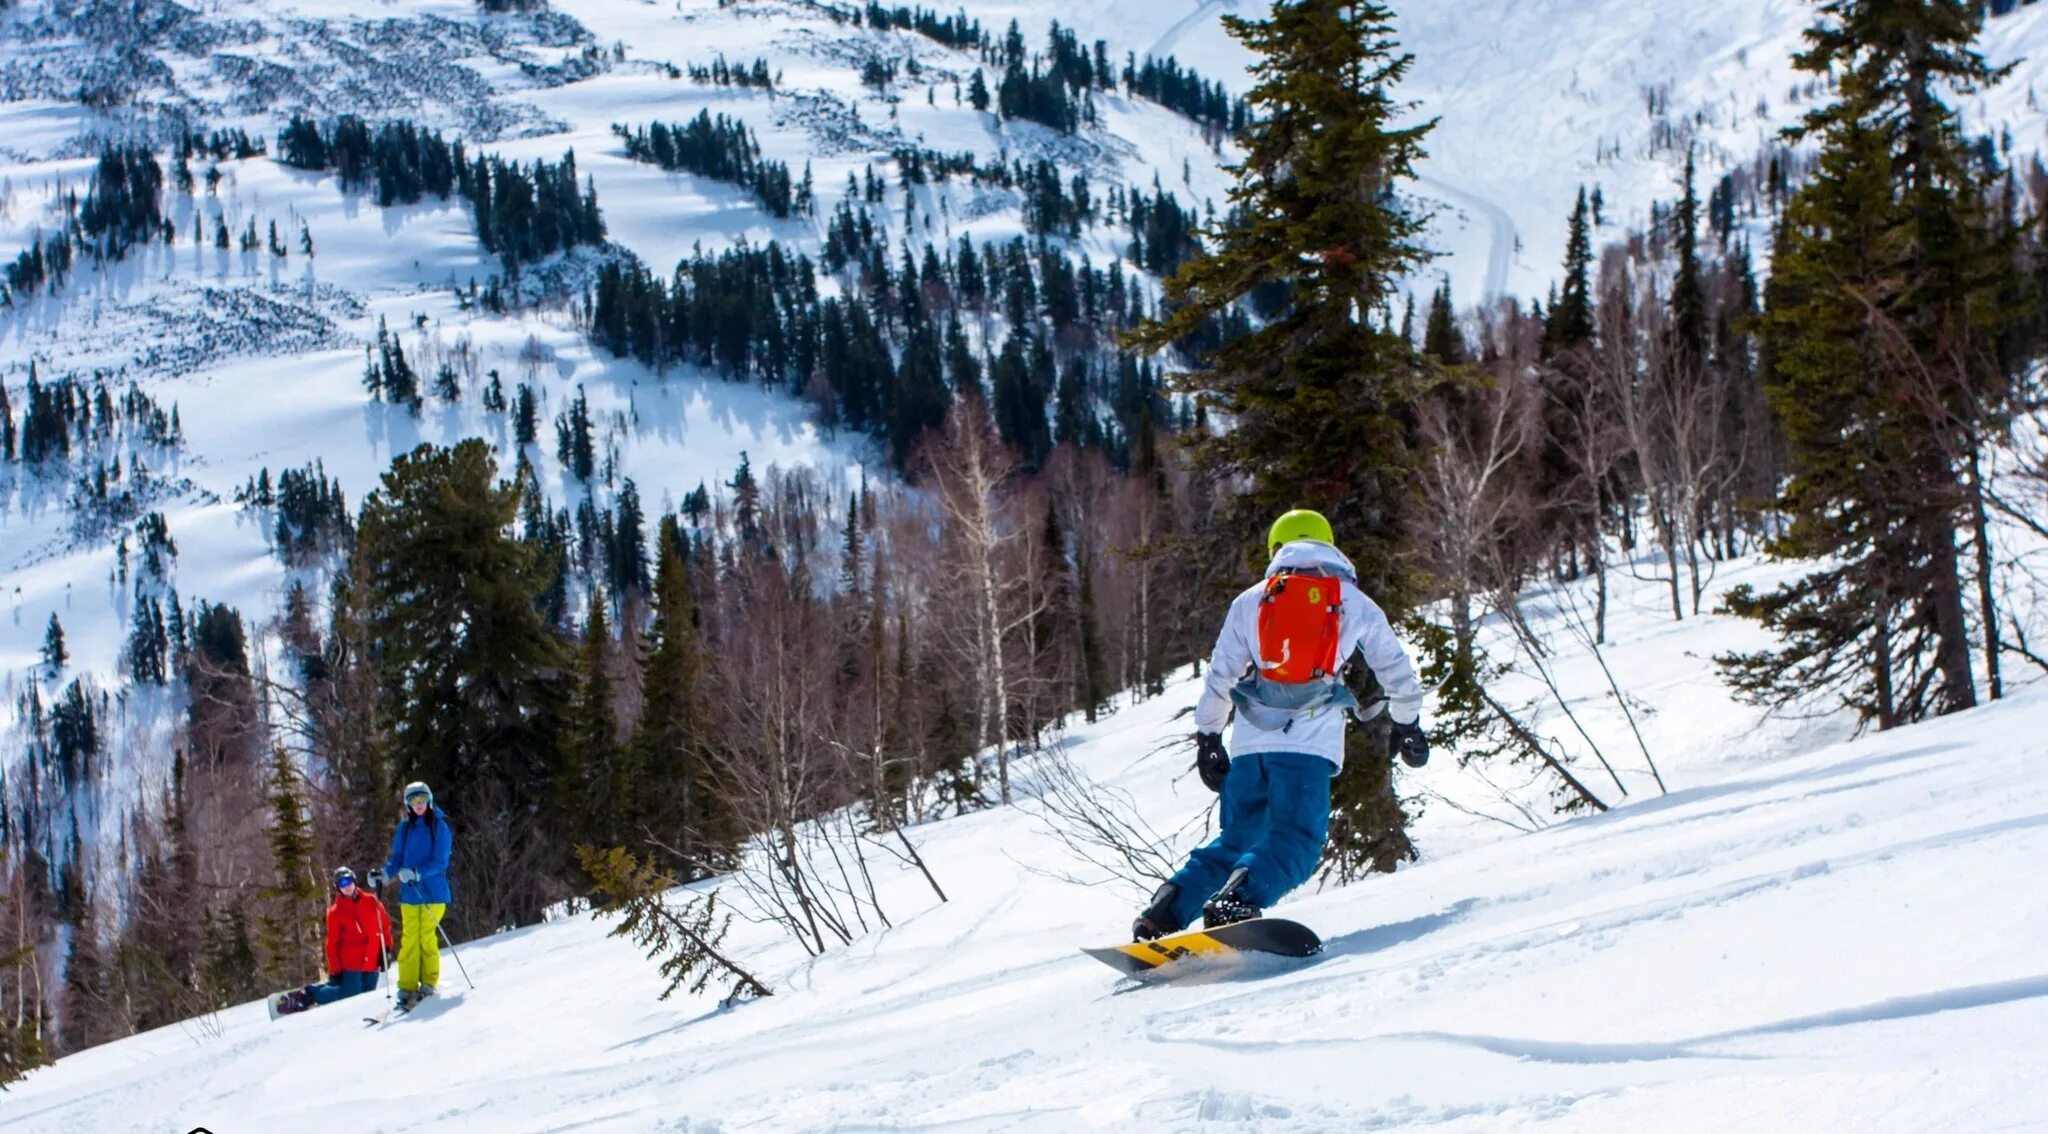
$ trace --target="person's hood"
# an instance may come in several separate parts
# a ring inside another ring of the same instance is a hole
[[[1265,573],[1267,578],[1284,571],[1310,569],[1341,576],[1356,585],[1358,573],[1351,561],[1334,546],[1315,540],[1296,540],[1282,545],[1274,554]]]

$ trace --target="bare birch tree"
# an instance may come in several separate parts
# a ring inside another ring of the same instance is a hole
[[[1014,456],[998,441],[981,402],[971,397],[955,401],[938,436],[927,441],[920,462],[945,519],[951,558],[945,569],[974,613],[971,628],[971,655],[978,680],[976,751],[995,745],[999,802],[1007,807],[1012,801],[1009,727],[1015,668],[1009,657],[1009,637],[1041,612],[1043,599],[1032,601],[1017,563],[1027,526],[1018,524],[1006,505],[1006,493],[1020,468]]]

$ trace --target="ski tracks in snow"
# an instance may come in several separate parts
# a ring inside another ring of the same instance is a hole
[[[1193,11],[1174,24],[1145,51],[1150,57],[1162,59],[1171,54],[1183,36],[1197,25],[1226,8],[1235,6],[1235,0],[1201,0]]]
[[[1491,229],[1491,238],[1483,299],[1490,304],[1505,294],[1508,274],[1514,249],[1518,239],[1518,231],[1510,215],[1491,200],[1433,177],[1417,177],[1417,185],[1471,208],[1484,215]]]

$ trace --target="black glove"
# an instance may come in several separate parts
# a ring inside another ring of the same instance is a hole
[[[1391,725],[1390,749],[1409,767],[1416,768],[1424,766],[1429,758],[1429,742],[1419,720],[1405,724],[1396,722]]]
[[[1195,762],[1201,782],[1212,791],[1220,793],[1230,768],[1230,757],[1223,744],[1220,734],[1212,732],[1198,732],[1196,736],[1197,757]]]

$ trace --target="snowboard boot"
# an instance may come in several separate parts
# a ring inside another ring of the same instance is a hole
[[[1169,881],[1162,884],[1154,893],[1151,903],[1140,914],[1134,922],[1132,932],[1134,941],[1152,940],[1179,930],[1184,927],[1173,914],[1173,907],[1179,893],[1178,884]]]
[[[1212,929],[1262,917],[1263,910],[1240,895],[1239,891],[1248,878],[1248,868],[1238,867],[1228,878],[1222,888],[1205,903],[1203,909],[1204,928]]]

